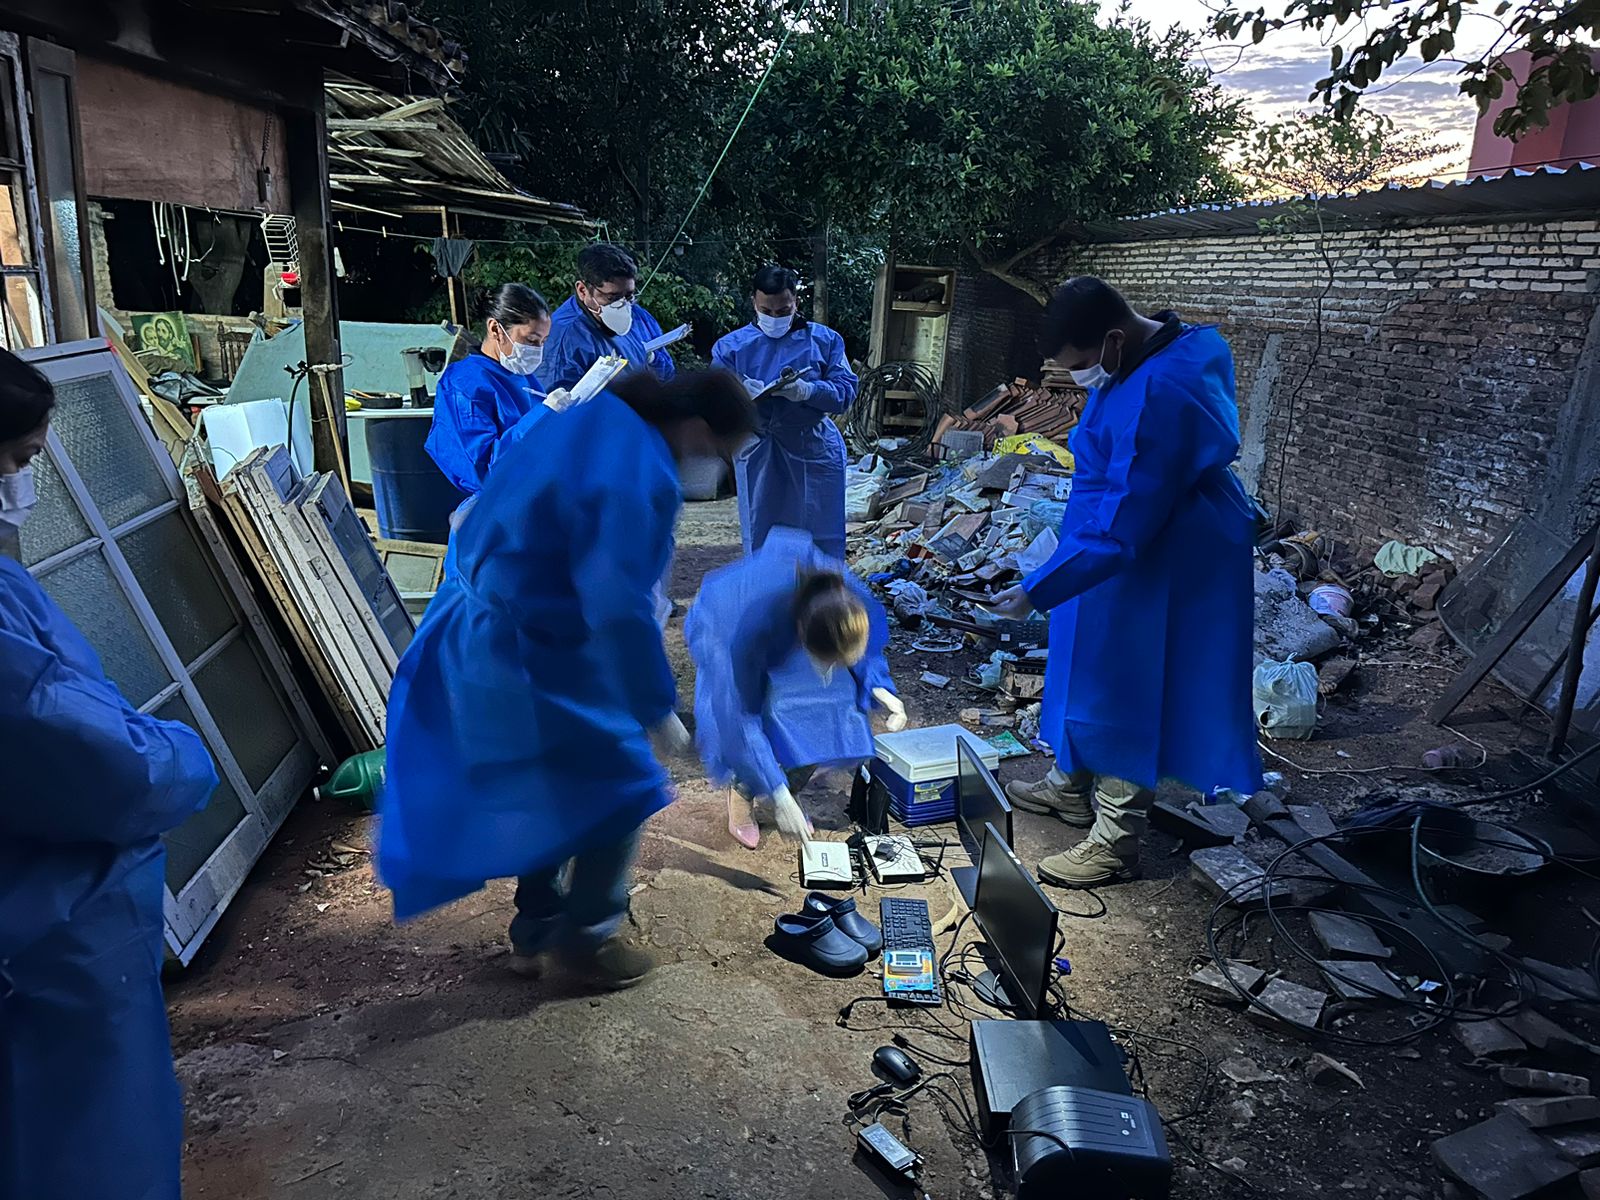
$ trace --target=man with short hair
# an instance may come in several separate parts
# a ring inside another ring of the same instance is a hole
[[[1171,778],[1207,794],[1221,787],[1248,795],[1259,787],[1261,773],[1251,702],[1254,506],[1229,467],[1240,449],[1231,350],[1215,327],[1186,325],[1170,312],[1143,317],[1110,285],[1092,276],[1067,280],[1046,307],[1041,348],[1090,393],[1071,440],[1077,468],[1055,555],[1043,567],[996,598],[993,609],[1003,617],[1049,612],[1050,636],[1040,736],[1055,749],[1057,764],[1043,781],[1009,784],[1007,793],[1016,807],[1090,829],[1084,841],[1039,863],[1040,879],[1063,887],[1092,887],[1132,876],[1157,781]]]
[[[722,337],[713,348],[713,364],[738,373],[754,396],[763,393],[791,370],[798,375],[787,386],[758,402],[762,429],[735,461],[744,549],[747,555],[759,549],[774,526],[806,530],[822,553],[837,560],[845,557],[845,450],[843,438],[830,416],[846,411],[855,398],[859,382],[847,361],[843,338],[831,328],[804,319],[798,309],[799,277],[789,269],[770,264],[757,271],[752,285],[753,322]]]
[[[572,388],[598,359],[606,355],[622,355],[629,361],[625,374],[649,368],[650,353],[643,348],[648,336],[634,322],[638,275],[634,259],[618,245],[602,242],[585,247],[577,257],[577,276],[573,294],[554,311],[549,335],[544,344],[543,361],[537,373],[545,392]]]

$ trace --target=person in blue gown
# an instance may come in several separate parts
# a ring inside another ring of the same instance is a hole
[[[109,681],[91,645],[11,554],[34,501],[31,461],[44,447],[53,399],[49,383],[34,368],[0,350],[0,760],[8,764],[0,798],[0,1196],[8,1200],[179,1200],[182,1111],[161,984],[165,851],[160,837],[206,805],[219,780],[201,737],[186,726],[138,713]]]
[[[720,785],[729,785],[729,832],[744,847],[756,849],[759,835],[752,799],[770,799],[786,832],[800,835],[806,825],[793,796],[818,767],[858,763],[874,754],[869,714],[881,708],[892,731],[904,727],[906,713],[895,691],[884,654],[890,636],[883,608],[841,563],[822,554],[806,531],[774,528],[754,555],[708,574],[685,621],[685,637],[697,670],[695,690],[696,743],[711,779]]]
[[[806,530],[823,553],[838,559],[845,556],[845,445],[830,416],[846,411],[856,397],[859,380],[849,366],[842,337],[830,328],[801,318],[798,309],[799,276],[784,267],[768,266],[757,272],[753,282],[754,322],[722,337],[713,347],[713,363],[739,374],[754,395],[780,380],[787,368],[806,373],[774,396],[759,401],[762,431],[734,464],[745,553],[759,549],[772,528],[782,526]]]
[[[722,373],[685,374],[666,384],[643,372],[543,423],[537,435],[509,447],[457,529],[455,567],[430,605],[396,672],[388,708],[386,785],[380,801],[378,869],[402,920],[470,894],[495,877],[518,878],[511,932],[513,969],[536,974],[548,950],[602,986],[628,986],[649,970],[649,957],[616,937],[627,910],[628,878],[643,821],[670,801],[658,755],[688,743],[675,709],[675,683],[652,609],[652,591],[670,553],[672,525],[681,506],[677,463],[702,456],[729,457],[754,428],[753,410],[738,381]]]
[[[1240,450],[1234,371],[1229,345],[1214,327],[1187,325],[1170,312],[1144,318],[1104,280],[1080,276],[1061,286],[1046,309],[1041,347],[1090,392],[1070,441],[1077,467],[1055,555],[1021,584],[997,596],[994,611],[1011,616],[1049,612],[1050,634],[1040,736],[1056,750],[1057,766],[1040,782],[1007,787],[1015,805],[1091,829],[1084,841],[1039,863],[1040,878],[1061,886],[1095,886],[1131,875],[1157,781],[1173,779],[1207,794],[1220,787],[1251,795],[1262,778],[1251,699],[1254,507],[1230,466]]]
[[[621,246],[603,242],[585,247],[576,257],[577,274],[573,294],[556,309],[539,377],[546,390],[571,389],[602,356],[617,355],[628,360],[623,375],[651,369],[651,353],[644,348],[644,342],[662,332],[652,319],[647,325],[637,321],[638,270],[634,260]]]
[[[545,413],[546,392],[539,386],[536,373],[543,362],[552,322],[549,306],[537,291],[521,283],[505,283],[486,299],[484,335],[478,349],[445,368],[436,387],[433,421],[424,446],[447,479],[467,498],[479,492],[495,458],[498,440],[530,412]]]

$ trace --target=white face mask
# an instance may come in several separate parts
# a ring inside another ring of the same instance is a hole
[[[0,476],[0,532],[18,532],[34,508],[37,500],[33,468],[29,465],[12,474]]]
[[[794,320],[794,314],[775,316],[757,312],[755,318],[756,323],[763,334],[774,339],[783,337],[791,330]]]
[[[1107,371],[1103,364],[1105,353],[1105,343],[1103,339],[1101,350],[1101,362],[1080,370],[1070,370],[1069,374],[1077,385],[1091,391],[1103,386],[1113,378],[1114,372]]]
[[[612,332],[620,336],[625,335],[630,331],[633,320],[633,303],[627,299],[619,299],[601,307],[598,316],[603,325]]]
[[[500,364],[507,370],[517,375],[532,375],[542,363],[542,345],[512,342],[510,351],[499,357]]]

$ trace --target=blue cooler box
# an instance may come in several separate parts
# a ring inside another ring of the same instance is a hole
[[[1000,752],[961,726],[952,724],[879,735],[875,740],[876,756],[869,768],[873,787],[887,794],[889,812],[905,826],[912,827],[954,820],[957,806],[957,739],[962,739],[991,771],[1000,763]]]

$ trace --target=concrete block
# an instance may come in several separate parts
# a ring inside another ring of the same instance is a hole
[[[1269,1027],[1280,1027],[1286,1024],[1291,1028],[1299,1027],[1316,1028],[1329,998],[1326,993],[1282,979],[1274,979],[1265,987],[1257,998],[1259,1004],[1269,1011],[1264,1012],[1253,1006],[1247,1014],[1254,1020]]]
[[[1577,1051],[1595,1054],[1600,1051],[1585,1040],[1544,1015],[1532,1009],[1526,1009],[1503,1019],[1506,1026],[1529,1045],[1540,1051]]]
[[[1483,1200],[1522,1200],[1575,1177],[1578,1170],[1514,1116],[1503,1114],[1433,1142],[1432,1153],[1442,1173]]]
[[[1600,1166],[1600,1130],[1571,1130],[1562,1128],[1551,1131],[1547,1136],[1549,1142],[1563,1158],[1582,1168]]]
[[[1215,963],[1207,963],[1191,974],[1187,982],[1190,988],[1212,1002],[1240,1004],[1244,1001]],[[1259,988],[1266,975],[1262,970],[1252,965],[1234,960],[1227,960],[1228,975],[1248,992],[1253,993]]]
[[[1286,806],[1288,812],[1307,835],[1314,837],[1329,837],[1337,832],[1337,827],[1331,816],[1321,804],[1290,804]]]
[[[1600,1119],[1600,1096],[1571,1096],[1520,1097],[1496,1102],[1496,1110],[1514,1115],[1533,1128],[1541,1129],[1574,1124]]]
[[[1484,1020],[1457,1022],[1452,1026],[1452,1035],[1477,1059],[1508,1057],[1524,1053],[1527,1048],[1526,1043],[1499,1020]]]
[[[1264,903],[1264,892],[1261,882],[1264,877],[1263,869],[1241,851],[1232,847],[1215,847],[1196,850],[1190,854],[1191,877],[1215,897],[1227,899],[1230,904],[1243,907]],[[1273,886],[1273,900],[1288,899],[1291,891],[1286,884],[1276,882]]]
[[[1394,951],[1384,944],[1368,923],[1341,914],[1315,911],[1308,915],[1315,934],[1332,959],[1353,959],[1386,960],[1392,957]]]
[[[1542,1095],[1563,1096],[1587,1096],[1591,1094],[1590,1080],[1584,1076],[1518,1067],[1500,1067],[1499,1074],[1502,1083],[1521,1091]]]
[[[1334,992],[1343,1000],[1367,1003],[1379,1003],[1385,1000],[1401,1001],[1406,998],[1405,994],[1390,976],[1376,963],[1363,960],[1321,961],[1317,963]]]

